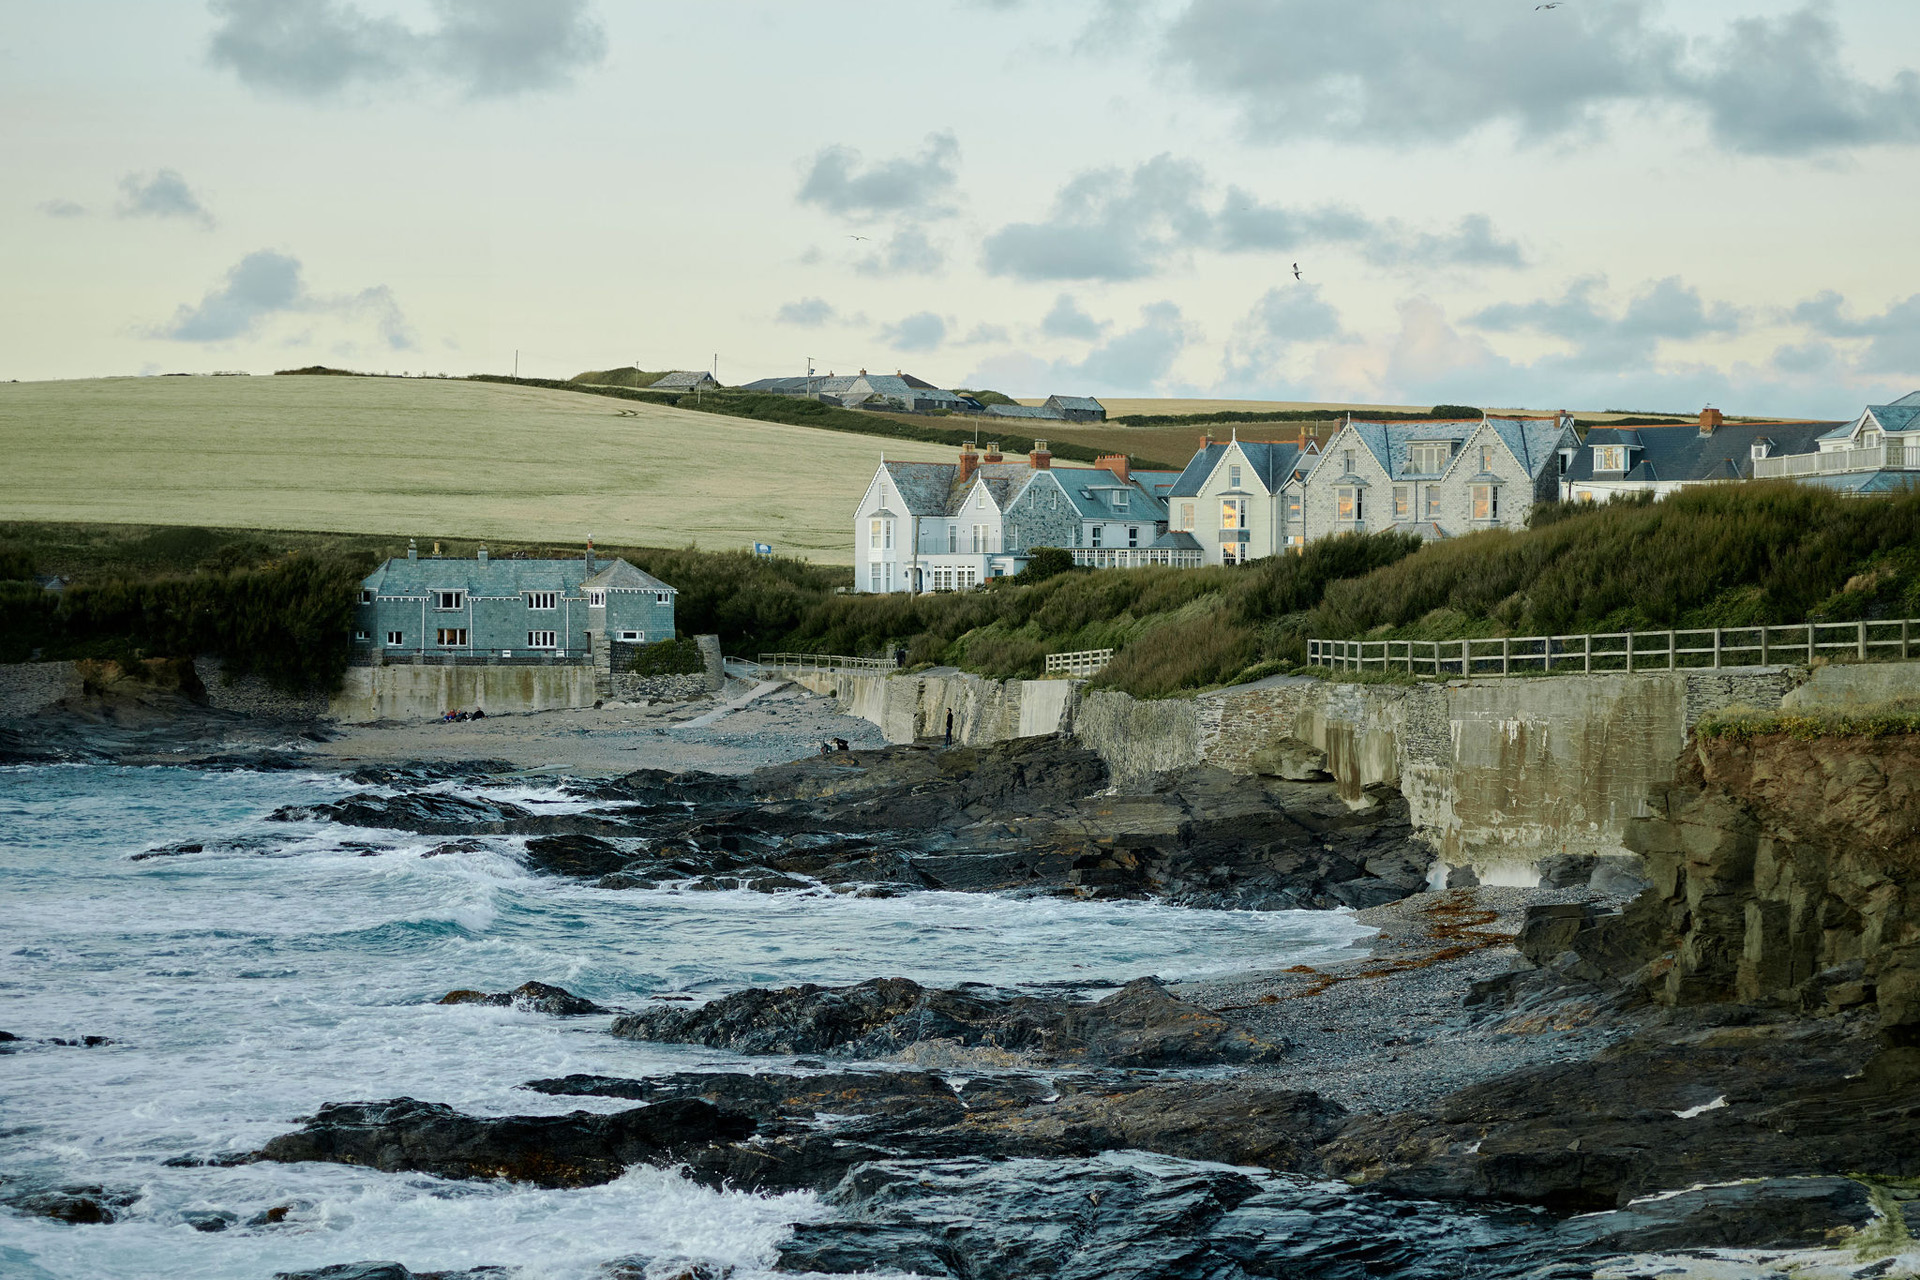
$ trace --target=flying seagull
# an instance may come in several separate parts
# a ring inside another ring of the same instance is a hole
[[[870,239],[869,237],[849,234],[848,238],[858,241],[865,241]]]
[[[1560,7],[1564,0],[1549,0],[1549,2],[1535,5],[1535,10],[1550,10]]]
[[[1302,277],[1302,273],[1299,265],[1296,261],[1292,267],[1293,276],[1298,282]]]

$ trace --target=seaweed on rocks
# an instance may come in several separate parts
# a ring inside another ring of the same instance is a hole
[[[1286,1044],[1257,1037],[1230,1019],[1176,998],[1153,978],[1138,979],[1095,1003],[1011,993],[981,986],[929,990],[907,979],[877,979],[841,989],[809,985],[773,990],[750,987],[693,1009],[654,1009],[617,1018],[611,1032],[621,1038],[697,1044],[741,1053],[778,1054],[826,1053],[847,1058],[879,1058],[930,1043],[1030,1057],[1036,1061],[1143,1067],[1192,1066],[1275,1061],[1286,1052]]]

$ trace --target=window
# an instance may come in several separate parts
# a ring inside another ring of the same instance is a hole
[[[1242,498],[1228,498],[1222,500],[1221,511],[1221,529],[1243,529],[1247,527],[1246,518],[1246,500]]]
[[[452,591],[444,590],[435,592],[436,602],[436,609],[443,611],[456,611],[464,608],[465,592],[456,590]]]
[[[975,501],[975,505],[976,509],[985,510],[988,504],[986,493],[983,488],[977,495]]]
[[[1356,522],[1364,519],[1364,489],[1357,487],[1341,487],[1336,490],[1336,519],[1345,522]]]
[[[1288,494],[1285,500],[1285,518],[1290,523],[1298,523],[1301,517],[1301,497],[1299,492]]]
[[[878,550],[882,549],[882,543],[884,520],[874,519],[869,522],[869,549]]]
[[[1130,493],[1124,490],[1115,491],[1113,504],[1116,510],[1123,512],[1130,510]]]
[[[585,593],[587,601],[590,607],[604,607],[606,593],[603,591],[590,591]]]
[[[1190,530],[1195,528],[1196,508],[1193,502],[1186,502],[1181,504],[1180,512],[1181,520],[1180,528]]]
[[[989,526],[977,524],[971,527],[972,539],[971,544],[973,553],[980,554],[989,551]]]
[[[881,590],[881,563],[876,561],[869,564],[870,575],[869,589],[875,593]]]
[[[1441,509],[1440,485],[1427,485],[1425,489],[1425,502],[1424,519],[1429,520],[1435,520],[1439,518]]]
[[[1477,521],[1493,521],[1499,519],[1499,485],[1474,485],[1472,491],[1472,518]]]
[[[619,639],[623,642],[644,642],[644,633],[640,631],[624,630],[619,633]]]
[[[1091,529],[1091,546],[1095,548],[1102,547],[1104,527],[1100,525],[1094,525]]]
[[[891,592],[894,590],[894,566],[892,562],[884,562],[884,585],[886,591]]]
[[[558,592],[530,592],[527,596],[529,610],[557,610],[559,596]]]
[[[386,633],[386,645],[396,647],[404,646],[404,636],[402,631],[390,631]]]
[[[1139,535],[1140,531],[1138,526],[1128,526],[1128,546],[1136,549],[1139,545]]]
[[[1861,433],[1860,443],[1862,447],[1873,447],[1881,442],[1881,434],[1878,430],[1869,429]]]
[[[1616,472],[1625,470],[1625,447],[1617,445],[1596,446],[1594,450],[1595,456],[1594,467],[1596,471]]]
[[[1348,449],[1343,451],[1343,474],[1352,474],[1354,469],[1354,460],[1355,454],[1353,450]]]
[[[1228,484],[1230,488],[1236,490],[1240,488],[1242,483],[1241,466],[1232,464],[1229,468]]]
[[[529,648],[550,650],[558,648],[557,633],[551,630],[529,631],[527,644]]]
[[[672,592],[656,592],[656,603],[663,606],[671,604]]]
[[[1451,456],[1451,446],[1448,441],[1433,442],[1415,442],[1409,445],[1408,471],[1418,474],[1438,474],[1444,470]]]
[[[374,603],[375,597],[375,592],[370,589],[361,589],[359,597],[361,605]]]
[[[1752,459],[1757,461],[1769,457],[1769,446],[1765,441],[1753,443],[1750,451]]]
[[[1411,498],[1411,490],[1409,486],[1402,485],[1393,487],[1393,513],[1395,520],[1411,518],[1412,503]]]
[[[451,648],[466,647],[468,643],[468,631],[464,628],[440,628],[437,632],[437,642],[439,646]]]
[[[1493,465],[1494,449],[1490,446],[1482,446],[1480,450],[1480,473],[1485,474],[1490,473]]]
[[[958,553],[958,524],[950,524],[948,527],[948,553]]]
[[[1246,545],[1238,542],[1229,542],[1221,544],[1222,564],[1233,565],[1244,563],[1246,559]]]
[[[370,631],[360,630],[354,631],[354,642],[359,643],[370,643],[371,635]]]

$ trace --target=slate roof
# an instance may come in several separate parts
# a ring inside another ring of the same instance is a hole
[[[887,461],[883,464],[908,509],[908,514],[926,517],[951,517],[959,514],[967,497],[973,492],[976,479],[985,484],[994,501],[1003,511],[1035,472],[1027,462],[982,464],[963,487],[959,482],[958,464]],[[1078,476],[1088,474],[1085,469],[1069,469],[1062,474]]]
[[[1746,479],[1752,476],[1751,448],[1756,441],[1767,440],[1773,457],[1817,452],[1818,442],[1830,424],[1723,424],[1706,437],[1692,424],[1652,427],[1590,429],[1565,477],[1568,481],[1691,482]],[[1624,473],[1594,471],[1595,446],[1627,445],[1629,469]]]
[[[1181,530],[1170,530],[1157,538],[1151,545],[1151,549],[1163,549],[1196,551],[1205,549],[1192,533]]]
[[[1064,420],[1059,412],[1045,406],[1005,405],[995,404],[987,407],[986,411],[989,416],[1008,418],[1039,419],[1054,421]]]
[[[711,375],[705,371],[673,371],[665,374],[654,382],[646,389],[663,391],[690,390],[701,384],[717,385]]]
[[[1913,472],[1876,470],[1874,471],[1842,473],[1824,473],[1795,478],[1800,483],[1815,485],[1854,495],[1907,491],[1920,486],[1920,476]]]
[[[1072,410],[1105,413],[1104,406],[1094,397],[1053,395],[1048,398],[1047,405],[1061,410]]]
[[[510,597],[529,591],[555,591],[577,596],[590,579],[597,590],[610,586],[672,591],[668,585],[622,560],[597,560],[591,570],[584,556],[559,560],[438,558],[391,558],[361,581],[363,587],[386,597],[419,597],[436,590],[461,590],[476,598]]]
[[[1268,493],[1278,492],[1303,462],[1300,445],[1288,443],[1235,442],[1217,442],[1198,450],[1172,486],[1169,497],[1196,497],[1226,453],[1237,444],[1257,478]]]
[[[1051,476],[1082,521],[1159,523],[1166,521],[1166,503],[1135,477],[1124,485],[1111,472],[1097,468],[1061,468],[1035,472],[1036,476]],[[1114,500],[1123,488],[1129,498],[1126,508],[1117,507]]]
[[[1129,473],[1133,481],[1139,484],[1147,491],[1157,498],[1164,499],[1170,496],[1175,485],[1183,473],[1172,471],[1152,471],[1134,470]]]
[[[1884,432],[1904,432],[1920,430],[1920,390],[1901,397],[1888,404],[1867,406],[1863,413],[1847,423],[1835,425],[1820,437],[1826,440],[1850,438],[1870,416]]]

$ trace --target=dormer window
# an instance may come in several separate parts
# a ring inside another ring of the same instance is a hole
[[[1130,494],[1124,490],[1119,490],[1114,493],[1113,504],[1116,510],[1124,512],[1130,510]]]
[[[461,610],[464,606],[466,594],[462,591],[452,591],[442,590],[436,592],[436,609],[443,611],[454,611]]]
[[[1623,472],[1625,468],[1626,449],[1623,445],[1594,446],[1594,470],[1600,472]]]
[[[1873,447],[1881,443],[1881,434],[1878,430],[1870,428],[1861,433],[1860,442],[1862,447]]]
[[[1444,470],[1451,456],[1451,446],[1447,441],[1433,442],[1415,442],[1409,445],[1409,471],[1416,474],[1438,474]]]
[[[1753,443],[1750,449],[1750,457],[1755,461],[1767,458],[1770,454],[1770,444],[1764,440]]]

